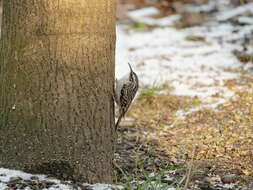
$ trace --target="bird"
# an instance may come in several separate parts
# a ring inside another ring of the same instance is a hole
[[[116,87],[114,91],[114,99],[119,108],[119,116],[115,126],[115,130],[117,130],[122,118],[124,117],[136,94],[138,90],[139,86],[139,80],[137,75],[133,70],[130,64],[131,63],[128,63],[130,71],[131,72],[127,75],[118,80],[116,78]]]

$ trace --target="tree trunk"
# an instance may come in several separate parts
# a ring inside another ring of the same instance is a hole
[[[52,173],[58,177],[82,180],[89,182],[112,182],[112,163],[115,137],[114,124],[114,106],[111,94],[114,83],[115,26],[115,0],[10,0],[4,0],[3,7],[3,21],[0,62],[0,167],[13,168],[36,173]]]

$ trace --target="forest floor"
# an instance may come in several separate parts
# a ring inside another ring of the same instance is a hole
[[[150,174],[153,180],[158,180],[154,176],[162,172],[164,183],[184,186],[186,180],[182,180],[191,168],[190,181],[188,185],[192,189],[253,189],[253,39],[253,3],[236,4],[212,0],[200,5],[192,4],[167,4],[165,8],[160,5],[148,6],[142,1],[138,4],[132,2],[122,5],[121,9],[126,11],[118,17],[120,18],[117,30],[116,76],[120,77],[128,71],[126,62],[130,62],[139,76],[141,85],[138,96],[130,110],[128,115],[120,130],[120,134],[117,158],[117,164],[119,181],[129,181],[129,176],[143,180],[150,180]]]

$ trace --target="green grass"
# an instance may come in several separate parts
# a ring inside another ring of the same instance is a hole
[[[163,180],[165,176],[168,176],[169,171],[181,170],[187,168],[183,166],[170,166],[166,169],[162,171],[155,173],[152,175],[150,175],[150,172],[146,171],[142,166],[141,162],[137,159],[136,160],[136,167],[139,168],[140,172],[139,174],[128,174],[123,171],[119,166],[115,165],[117,168],[123,175],[124,180],[123,181],[116,184],[122,186],[124,190],[166,190],[169,188],[174,188],[177,190],[181,190],[183,189],[179,186],[182,186],[182,182],[181,184],[182,179],[173,179],[173,183],[169,185]]]
[[[144,179],[139,179],[138,177],[130,176],[125,176],[126,181],[127,182],[119,184],[122,185],[124,188],[124,190],[167,190],[170,186],[162,181],[162,179],[164,175],[163,171],[159,173],[154,175],[155,176],[151,176],[144,170],[142,170],[142,173],[144,177]]]
[[[173,90],[173,88],[166,85],[157,86],[153,85],[155,86],[145,86],[141,89],[140,93],[140,97],[143,98],[149,98],[154,96],[158,94],[162,91],[169,92]]]

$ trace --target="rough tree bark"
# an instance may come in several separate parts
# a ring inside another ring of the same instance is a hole
[[[38,173],[54,173],[57,177],[72,178],[89,182],[112,182],[112,170],[113,148],[115,138],[114,123],[114,107],[111,94],[114,82],[115,18],[115,0],[8,0],[4,0],[3,7],[3,22],[0,61],[0,167],[13,168]]]

